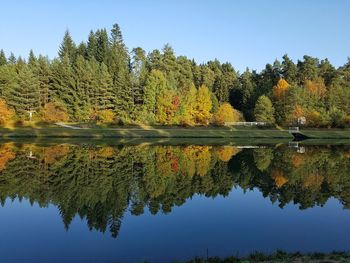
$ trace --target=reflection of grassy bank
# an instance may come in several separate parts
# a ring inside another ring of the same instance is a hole
[[[293,138],[288,132],[275,129],[267,129],[269,130],[254,128],[238,128],[208,127],[185,128],[177,127],[166,128],[162,127],[157,127],[144,129],[139,127],[125,128],[100,128],[78,129],[73,129],[61,127],[43,127],[39,128],[25,127],[16,127],[12,129],[4,128],[0,128],[0,137],[4,138],[27,137],[42,137],[65,138],[72,137],[79,138]]]
[[[183,262],[186,263],[225,263],[260,262],[322,262],[350,262],[350,254],[346,252],[341,252],[321,253],[317,252],[313,253],[303,254],[299,252],[293,253],[287,253],[282,251],[278,251],[272,254],[266,254],[257,252],[253,253],[248,256],[244,257],[233,256],[222,259],[215,257],[211,257],[207,259],[198,258],[191,260]]]
[[[200,145],[221,145],[244,146],[253,146],[268,145],[272,146],[280,144],[287,144],[292,138],[92,138],[87,141],[85,137],[67,137],[63,138],[47,137],[38,137],[34,138],[30,137],[20,137],[16,138],[0,138],[0,144],[8,142],[12,142],[26,144],[33,144],[45,146],[58,144],[61,143],[65,143],[79,145],[85,144],[94,145],[107,146],[130,145]]]

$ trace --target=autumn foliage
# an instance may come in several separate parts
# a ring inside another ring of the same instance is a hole
[[[230,146],[222,146],[224,147],[220,147],[217,151],[216,149],[216,154],[221,161],[226,162],[230,161],[233,156],[234,156],[241,151],[241,149],[236,147]]]
[[[273,170],[271,176],[274,180],[277,187],[279,188],[281,187],[288,182],[288,179],[286,179],[282,170],[276,169],[278,170]]]
[[[10,144],[5,144],[0,146],[0,171],[4,170],[6,167],[7,163],[11,160],[15,158],[15,153],[12,148],[12,145]]]
[[[279,98],[288,90],[290,86],[288,82],[285,79],[281,78],[278,82],[276,86],[273,87],[273,93],[274,97]]]
[[[324,81],[322,78],[319,78],[314,81],[308,80],[305,81],[305,87],[309,92],[310,93],[319,97],[324,97],[327,91]]]
[[[43,111],[43,120],[47,121],[48,122],[65,122],[69,120],[68,114],[65,108],[57,103],[53,102],[48,102],[50,103],[45,104]]]
[[[217,125],[224,125],[226,121],[227,122],[234,122],[239,121],[240,116],[238,112],[228,103],[223,103],[219,108],[217,112],[215,113],[214,118],[214,123]]]
[[[1,99],[0,100],[0,125],[4,125],[5,124],[11,120],[12,117],[13,119],[14,114],[15,114],[13,110],[9,108],[5,100]]]

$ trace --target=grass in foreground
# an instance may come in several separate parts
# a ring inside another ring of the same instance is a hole
[[[277,251],[270,255],[258,252],[253,253],[246,257],[237,257],[233,256],[222,259],[217,257],[213,257],[206,259],[197,258],[195,259],[183,262],[181,263],[234,263],[241,262],[239,263],[262,262],[323,262],[350,262],[350,254],[347,252],[332,252],[327,254],[325,253],[315,253],[303,254],[298,252],[294,253],[289,253],[282,251]]]

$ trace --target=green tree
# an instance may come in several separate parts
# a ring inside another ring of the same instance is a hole
[[[255,120],[261,122],[273,123],[275,122],[274,113],[274,108],[270,99],[266,96],[262,95],[263,96],[260,96],[256,103],[254,111]]]
[[[59,56],[62,60],[67,56],[72,64],[75,60],[76,54],[76,46],[68,30],[66,30],[61,44],[59,48],[58,54]]]
[[[5,53],[3,49],[1,49],[0,52],[0,66],[6,65],[7,63],[7,59]]]
[[[5,95],[7,102],[10,107],[14,108],[17,114],[22,118],[28,117],[28,111],[38,111],[40,106],[39,95],[39,82],[35,75],[29,67],[29,66],[25,65],[19,69],[12,89],[5,89],[6,94]]]

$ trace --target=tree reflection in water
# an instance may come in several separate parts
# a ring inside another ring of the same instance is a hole
[[[298,153],[295,149],[284,146],[269,148],[241,149],[230,146],[152,146],[148,145],[130,146],[100,146],[60,144],[47,146],[24,144],[5,143],[0,146],[0,200],[3,207],[7,198],[27,199],[32,203],[37,203],[42,207],[52,204],[58,207],[67,230],[73,218],[78,215],[86,220],[89,228],[104,232],[108,229],[114,238],[118,235],[123,216],[128,210],[134,215],[141,215],[146,207],[153,214],[160,212],[169,214],[174,206],[180,206],[195,194],[200,194],[208,197],[227,196],[234,187],[239,187],[245,190],[256,188],[273,203],[278,202],[281,208],[291,202],[299,204],[300,209],[324,205],[330,197],[338,198],[346,209],[350,207],[350,149],[346,146],[329,146],[307,147],[305,153]]]

